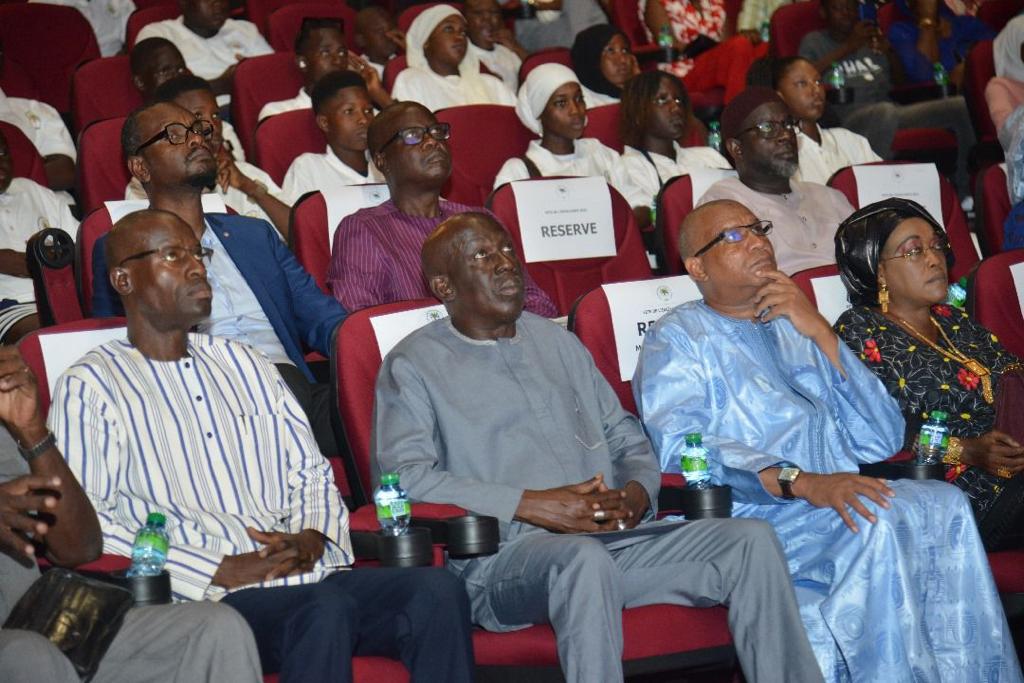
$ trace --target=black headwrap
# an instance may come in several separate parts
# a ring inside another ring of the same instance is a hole
[[[878,267],[881,251],[892,232],[906,219],[921,218],[931,225],[937,236],[946,239],[946,233],[942,227],[923,206],[909,199],[891,198],[865,206],[853,213],[839,225],[835,238],[835,254],[842,281],[845,286],[852,305],[876,305],[878,300]],[[953,254],[947,251],[947,266],[951,267],[953,263]]]
[[[621,97],[621,89],[610,82],[601,71],[600,64],[602,52],[614,36],[621,35],[629,45],[628,37],[619,29],[608,24],[598,24],[585,29],[577,34],[571,49],[571,57],[573,68],[582,84],[590,90],[610,96]]]

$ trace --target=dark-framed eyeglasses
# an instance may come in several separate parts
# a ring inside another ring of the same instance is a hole
[[[761,139],[766,140],[771,140],[779,137],[788,130],[795,133],[799,125],[799,121],[793,117],[788,117],[781,121],[762,121],[737,133],[736,137],[748,132],[756,131]]]
[[[944,258],[950,251],[951,247],[948,240],[937,240],[927,247],[919,246],[902,253],[899,253],[891,257],[878,259],[882,262],[892,261],[898,259],[902,259],[908,262],[915,262],[927,251],[934,251],[940,253]]]
[[[166,125],[163,130],[141,144],[134,151],[131,156],[135,156],[147,147],[165,139],[172,145],[184,144],[187,140],[190,133],[205,139],[209,139],[215,129],[211,122],[198,118],[191,126],[177,122]]]
[[[722,231],[713,239],[697,251],[693,256],[698,257],[705,253],[716,245],[721,242],[732,244],[738,243],[745,240],[748,232],[761,237],[768,235],[772,231],[773,225],[772,221],[767,220],[759,220],[748,225],[737,226],[732,228],[728,228]]]
[[[154,255],[158,255],[160,259],[166,263],[174,265],[182,263],[189,257],[207,265],[215,252],[209,247],[198,246],[193,249],[175,246],[169,246],[158,249],[148,250],[131,255],[121,260],[117,267],[121,267],[126,263],[133,260],[142,259]]]
[[[399,130],[380,147],[381,152],[391,144],[397,140],[401,139],[404,145],[409,146],[420,144],[427,135],[436,141],[447,141],[450,137],[451,131],[451,127],[449,123],[437,123],[427,127],[421,126],[408,127]]]

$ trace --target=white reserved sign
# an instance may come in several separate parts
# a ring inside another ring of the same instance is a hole
[[[616,249],[610,192],[603,177],[584,177],[512,182],[512,188],[517,206],[525,263],[613,256],[617,253]]]
[[[1010,266],[1010,271],[1013,278],[1017,298],[1021,311],[1022,317],[1024,317],[1024,263],[1018,263]]]
[[[897,164],[889,165],[853,166],[853,172],[857,181],[859,207],[863,207],[872,203],[893,197],[898,197],[912,200],[922,205],[932,216],[938,224],[944,226],[939,178],[938,172],[934,164]]]
[[[44,363],[50,394],[52,398],[57,380],[64,372],[91,350],[112,340],[127,339],[127,327],[114,327],[112,328],[40,335],[39,341]]]
[[[646,331],[669,310],[683,303],[702,298],[693,280],[687,275],[602,285],[610,310],[621,380],[630,381],[635,370]]]
[[[691,180],[692,204],[695,206],[711,186],[723,179],[738,176],[737,171],[730,169],[702,168],[704,169],[694,169],[688,172]]]
[[[372,317],[370,321],[376,337],[379,350],[382,359],[388,354],[390,350],[407,336],[418,329],[431,322],[447,317],[447,311],[442,304]]]
[[[846,289],[839,275],[811,279],[811,285],[815,298],[817,308],[830,325],[834,324],[840,315],[850,307]]]
[[[332,187],[321,191],[326,205],[327,211],[328,244],[333,248],[334,235],[341,220],[361,209],[377,206],[390,198],[389,187],[385,184],[368,184],[366,185],[356,185]]]
[[[108,211],[112,225],[122,218],[130,213],[149,208],[149,200],[121,200],[104,202],[105,206]],[[200,196],[204,214],[211,213],[229,213],[221,195],[213,193],[205,193]]]

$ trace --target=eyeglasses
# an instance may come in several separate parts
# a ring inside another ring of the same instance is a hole
[[[666,95],[658,95],[653,100],[654,106],[663,107],[674,101],[676,105],[685,110],[687,103],[685,99],[681,97],[674,97]]]
[[[891,257],[880,259],[883,262],[899,259],[903,259],[908,262],[915,262],[924,254],[926,250],[934,251],[944,256],[950,251],[950,245],[948,241],[944,240],[939,240],[927,247],[919,246]]]
[[[417,126],[400,129],[380,147],[379,151],[381,152],[392,143],[399,139],[407,146],[419,145],[427,135],[436,141],[446,141],[450,138],[451,127],[449,123],[437,123],[427,127]]]
[[[693,256],[698,257],[716,245],[721,242],[732,244],[738,243],[744,241],[747,235],[747,231],[761,237],[768,235],[772,231],[773,225],[772,221],[767,220],[759,220],[751,224],[729,228],[720,232],[716,237],[701,248]]]
[[[793,132],[797,130],[799,123],[795,118],[790,117],[782,121],[762,121],[748,128],[742,130],[737,133],[735,137],[751,131],[756,131],[761,139],[766,140],[770,140],[778,138],[787,130]]]
[[[131,155],[136,156],[145,148],[161,140],[165,139],[172,145],[184,144],[187,140],[190,133],[207,140],[211,136],[214,130],[213,124],[207,120],[198,119],[190,126],[180,123],[172,123],[165,126],[163,130],[138,146]]]
[[[145,258],[158,253],[160,259],[166,263],[176,265],[186,260],[187,256],[205,264],[211,259],[214,252],[211,248],[199,246],[193,249],[189,249],[182,247],[171,246],[158,249],[154,249],[141,252],[124,258],[117,266],[121,267],[128,261]]]

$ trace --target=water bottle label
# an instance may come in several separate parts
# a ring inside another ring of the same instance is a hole
[[[402,499],[396,499],[384,504],[376,504],[377,520],[391,520],[411,515],[411,507],[409,501]]]
[[[919,445],[923,447],[938,447],[944,449],[948,447],[949,435],[945,429],[937,429],[926,427],[921,430],[919,437]]]
[[[166,555],[169,549],[169,544],[168,539],[161,535],[150,531],[146,531],[139,534],[136,541],[135,546],[140,547],[151,548],[164,555]]]

